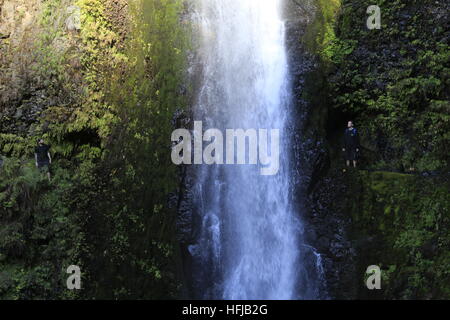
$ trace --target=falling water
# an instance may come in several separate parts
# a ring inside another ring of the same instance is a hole
[[[285,43],[285,29],[281,14],[281,0],[199,0],[195,16],[199,26],[199,57],[202,67],[201,82],[194,111],[195,120],[203,120],[203,127],[224,129],[280,129],[280,170],[276,176],[262,176],[256,165],[202,165],[197,168],[194,194],[198,220],[196,224],[197,232],[196,243],[189,247],[194,263],[196,290],[201,292],[199,298],[234,299],[287,299],[312,298],[305,288],[307,280],[304,274],[301,236],[303,229],[299,216],[291,202],[290,167],[290,149],[286,127],[291,105],[291,99]]]

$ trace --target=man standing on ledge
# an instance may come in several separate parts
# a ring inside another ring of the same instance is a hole
[[[346,163],[349,168],[350,165],[351,160],[355,169],[357,165],[357,161],[360,147],[359,135],[357,129],[353,127],[353,122],[349,120],[347,129],[345,130],[344,139],[344,146],[343,150],[345,153]]]
[[[36,167],[40,169],[42,172],[46,172],[48,177],[49,182],[51,177],[50,172],[51,156],[49,150],[50,150],[50,146],[45,144],[43,139],[39,139],[38,141],[38,145],[35,149],[35,155]]]

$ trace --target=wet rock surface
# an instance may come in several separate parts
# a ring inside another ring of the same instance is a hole
[[[356,253],[352,243],[348,239],[348,234],[351,224],[351,220],[344,210],[343,203],[340,199],[346,195],[346,185],[343,181],[344,177],[338,170],[331,169],[331,159],[326,133],[322,130],[326,114],[326,104],[321,99],[322,82],[320,64],[317,57],[309,52],[302,41],[308,24],[313,20],[317,9],[312,1],[302,2],[303,7],[291,0],[287,6],[288,15],[287,28],[287,44],[295,107],[292,116],[293,122],[291,123],[292,133],[291,139],[293,147],[292,172],[294,200],[302,217],[304,228],[304,241],[316,250],[321,259],[321,267],[316,271],[324,273],[316,279],[321,282],[318,287],[319,292],[317,298],[322,299],[350,299],[355,297],[354,272],[354,258]]]
[[[330,170],[329,174],[318,180],[308,196],[309,212],[309,218],[316,231],[316,238],[314,242],[319,252],[323,253],[324,268],[326,276],[328,290],[331,298],[338,299],[351,299],[356,297],[356,285],[355,281],[360,278],[355,275],[356,251],[352,242],[348,240],[352,222],[351,218],[345,207],[346,199],[348,192],[345,179],[349,178],[337,170]]]

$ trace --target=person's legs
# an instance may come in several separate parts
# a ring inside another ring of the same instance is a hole
[[[51,176],[50,173],[49,167],[49,163],[38,163],[38,168],[42,173],[46,173],[49,181],[50,181]]]
[[[45,167],[46,169],[47,175],[49,182],[51,179],[50,166],[49,162]]]
[[[347,149],[345,151],[345,155],[346,163],[347,167],[350,167],[350,161],[352,160],[351,155],[351,150]]]
[[[348,166],[350,166],[351,161],[353,165],[353,168],[356,168],[356,149],[348,149],[347,160],[348,158],[347,165]]]

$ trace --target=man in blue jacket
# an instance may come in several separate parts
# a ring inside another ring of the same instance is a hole
[[[353,165],[356,169],[360,146],[359,135],[357,129],[353,127],[353,122],[349,121],[346,129],[344,135],[344,146],[343,150],[345,153],[345,157],[347,166],[350,166],[350,162],[353,162]]]

